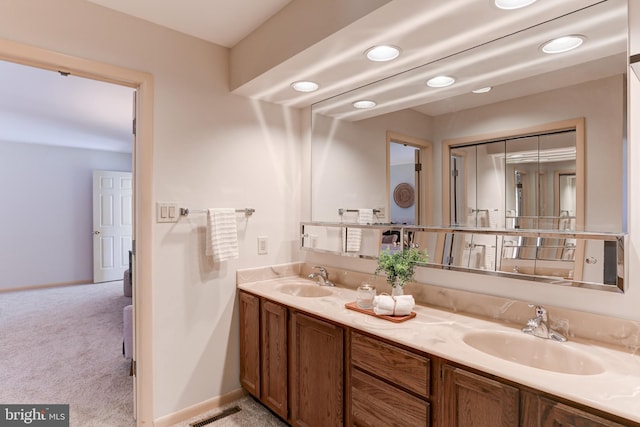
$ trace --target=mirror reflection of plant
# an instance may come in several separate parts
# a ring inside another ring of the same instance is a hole
[[[409,249],[392,253],[388,248],[380,254],[377,267],[375,271],[375,276],[384,271],[387,282],[393,286],[396,285],[404,286],[407,282],[412,280],[415,273],[415,266],[419,263],[424,263],[428,261],[429,257],[427,252],[416,248]]]

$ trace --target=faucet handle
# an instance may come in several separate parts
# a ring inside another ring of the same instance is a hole
[[[547,320],[547,310],[543,307],[538,305],[532,304],[528,304],[529,307],[534,308],[535,308],[535,313],[536,317],[541,319],[546,322]]]
[[[326,268],[322,266],[316,266],[312,267],[315,269],[319,269],[320,272],[323,277],[326,278],[328,277],[328,274]]]

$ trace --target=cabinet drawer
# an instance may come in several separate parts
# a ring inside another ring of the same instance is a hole
[[[429,425],[429,404],[423,400],[375,378],[357,369],[353,369],[351,376],[351,408],[352,422],[354,426],[380,427],[397,426],[407,427],[412,426],[423,427]]]
[[[385,379],[399,386],[425,397],[429,396],[429,360],[424,357],[355,332],[351,336],[351,356],[352,364],[377,376]]]

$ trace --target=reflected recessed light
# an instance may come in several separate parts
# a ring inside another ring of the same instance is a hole
[[[353,107],[360,109],[367,109],[375,107],[378,104],[374,101],[370,100],[360,100],[353,103]]]
[[[543,52],[551,54],[556,53],[561,53],[569,51],[577,48],[582,45],[585,40],[585,36],[579,35],[568,35],[570,36],[565,36],[554,39],[547,42],[541,48]]]
[[[316,83],[311,81],[298,81],[291,84],[291,87],[295,90],[299,92],[312,92],[318,89],[319,87],[320,86]]]
[[[537,0],[495,0],[495,5],[501,9],[510,10],[522,8],[532,4]]]
[[[455,78],[454,78],[450,76],[439,76],[432,78],[426,82],[427,85],[431,87],[437,88],[450,86],[451,85],[455,82]]]
[[[377,62],[389,61],[394,59],[398,57],[400,53],[400,49],[394,46],[388,45],[378,45],[380,46],[375,46],[367,50],[365,53],[366,56],[369,60]]]
[[[471,92],[478,94],[490,92],[489,91],[493,88],[489,86],[487,87],[485,87],[474,90]]]

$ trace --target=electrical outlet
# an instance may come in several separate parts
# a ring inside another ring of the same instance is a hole
[[[258,237],[258,253],[259,255],[263,255],[268,253],[268,238],[265,236],[262,236]]]

